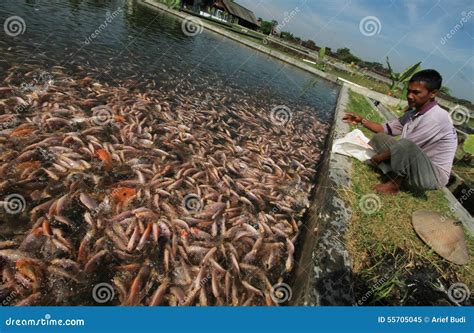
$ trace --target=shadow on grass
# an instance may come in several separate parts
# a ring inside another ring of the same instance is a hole
[[[449,287],[454,283],[450,282],[454,277],[440,273],[433,265],[428,262],[418,262],[410,267],[409,258],[411,254],[404,251],[400,248],[396,248],[393,253],[387,253],[383,255],[376,253],[372,256],[368,255],[366,265],[372,269],[366,271],[362,271],[358,273],[352,272],[352,288],[354,292],[354,305],[363,306],[441,306],[464,305],[474,305],[474,297],[466,298],[457,305],[449,296]],[[442,270],[449,271],[448,264]]]

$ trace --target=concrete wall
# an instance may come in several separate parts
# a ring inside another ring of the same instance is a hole
[[[327,143],[327,148],[318,171],[318,177],[310,208],[305,219],[305,225],[300,236],[297,247],[295,270],[292,277],[293,295],[290,305],[353,305],[353,298],[350,281],[351,269],[349,255],[344,243],[344,235],[351,218],[351,210],[347,203],[341,199],[338,189],[351,186],[350,174],[352,167],[352,162],[348,157],[332,153],[331,148],[334,140],[344,136],[349,130],[348,124],[342,122],[342,115],[346,110],[349,99],[349,88],[345,83],[340,92],[336,108],[334,120]]]

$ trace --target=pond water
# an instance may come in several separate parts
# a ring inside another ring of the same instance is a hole
[[[291,108],[300,105],[313,107],[323,121],[331,121],[339,89],[335,84],[326,81],[216,34],[206,31],[194,37],[186,36],[182,31],[180,21],[164,13],[153,11],[133,1],[105,0],[98,1],[88,0],[49,1],[43,0],[7,0],[0,3],[0,16],[3,24],[9,17],[18,16],[23,20],[23,34],[12,36],[2,32],[0,36],[0,79],[4,78],[6,69],[15,64],[38,64],[45,71],[49,71],[50,66],[57,65],[65,67],[79,77],[97,68],[95,79],[112,84],[134,79],[138,86],[148,80],[154,80],[158,87],[176,89],[182,79],[192,81],[198,89],[208,89],[233,88],[236,96],[241,92],[257,96],[263,102],[284,104]]]

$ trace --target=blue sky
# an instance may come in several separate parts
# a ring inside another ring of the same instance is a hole
[[[379,62],[385,64],[385,56],[389,56],[392,65],[396,71],[400,71],[410,65],[423,60],[422,67],[437,69],[442,75],[444,80],[443,84],[449,87],[454,95],[474,102],[474,0],[342,0],[237,0],[238,3],[254,11],[257,17],[276,20],[281,23],[287,18],[288,23],[283,27],[282,31],[290,31],[301,38],[314,40],[316,44],[330,47],[334,50],[346,46],[355,54],[366,60]],[[379,32],[370,36],[371,29],[364,35],[359,28],[361,20],[371,16],[379,20],[372,19]],[[452,29],[457,30],[448,38],[448,34]]]

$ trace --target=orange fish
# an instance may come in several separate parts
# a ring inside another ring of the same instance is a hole
[[[52,234],[52,231],[48,219],[44,218],[42,225],[43,230],[43,234],[49,236],[53,235]]]
[[[29,279],[30,282],[34,282],[38,280],[37,275],[35,271],[31,262],[27,259],[20,259],[15,262],[16,269]]]
[[[114,115],[114,119],[116,122],[123,123],[125,122],[125,117],[124,117],[120,115],[116,115],[115,117]]]
[[[31,234],[35,237],[36,237],[40,236],[44,234],[43,231],[43,230],[42,226],[40,226],[36,227],[36,228],[32,230]]]
[[[41,164],[41,162],[39,161],[29,161],[21,163],[16,166],[17,169],[23,171],[29,168],[36,168],[34,169],[40,168]]]
[[[112,168],[112,159],[110,155],[106,150],[102,149],[98,149],[96,152],[96,156],[101,160],[102,160],[104,167],[106,171],[110,171]]]
[[[126,205],[129,201],[135,197],[137,192],[135,189],[131,188],[124,187],[120,187],[115,189],[112,193],[112,197],[117,204],[121,204]]]
[[[10,136],[13,137],[23,137],[28,135],[32,133],[35,130],[32,128],[17,128],[11,132]]]

